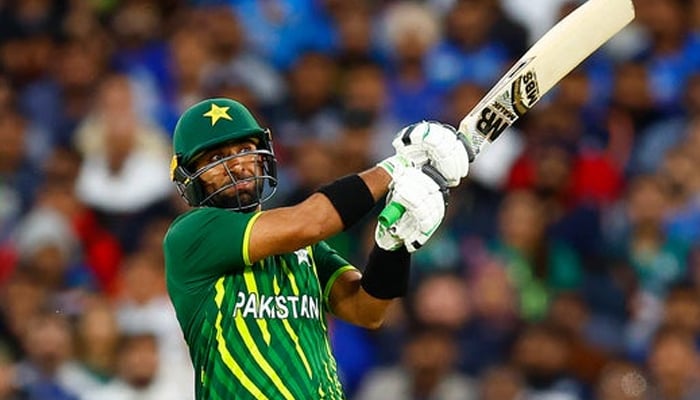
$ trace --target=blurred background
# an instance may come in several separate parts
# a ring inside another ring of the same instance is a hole
[[[392,152],[390,141],[402,126],[429,118],[455,125],[505,70],[554,23],[581,3],[568,0],[231,0],[227,1],[143,0],[3,0],[0,9],[0,399],[193,400],[193,371],[165,289],[161,241],[170,221],[185,209],[168,177],[171,135],[179,113],[204,97],[225,96],[244,102],[273,134],[282,183],[271,206],[294,204],[331,179],[368,167]],[[383,329],[371,332],[331,319],[330,334],[349,399],[558,399],[700,399],[700,0],[636,0],[637,20],[574,71],[476,161],[467,180],[452,193],[445,223],[428,245],[414,256],[410,295],[393,307]],[[329,241],[344,255],[361,267],[373,240],[371,219]]]

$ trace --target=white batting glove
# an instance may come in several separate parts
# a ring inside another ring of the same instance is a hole
[[[411,160],[403,155],[399,154],[395,154],[379,162],[377,165],[385,170],[392,178],[392,182],[397,176],[401,176],[407,168],[413,168],[415,165]]]
[[[378,223],[375,229],[375,241],[377,245],[381,248],[385,250],[391,251],[395,250],[399,248],[404,244],[403,240],[394,235],[389,229]]]
[[[409,252],[413,252],[424,245],[438,228],[444,217],[446,204],[446,194],[436,181],[418,168],[405,169],[403,174],[395,178],[389,197],[389,202],[396,202],[405,210],[400,218],[387,229],[378,224],[375,235],[378,245],[395,249],[400,240]]]
[[[470,162],[475,158],[470,142],[465,136],[458,133],[453,127],[439,122],[429,121],[423,121],[404,128],[397,135],[392,144],[398,155],[402,155],[416,166],[431,165],[445,178],[448,187],[457,186],[462,178],[467,176]]]

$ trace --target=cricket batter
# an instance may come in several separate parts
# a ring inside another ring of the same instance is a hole
[[[410,254],[425,243],[443,220],[445,208],[444,190],[418,167],[428,163],[444,176],[447,186],[456,186],[469,170],[469,145],[459,138],[453,129],[438,123],[422,122],[403,129],[392,143],[398,153],[367,170],[341,178],[323,187],[295,206],[264,210],[261,205],[273,195],[277,185],[276,162],[269,132],[261,127],[244,105],[230,99],[218,98],[204,100],[185,111],[175,127],[171,174],[181,196],[193,208],[174,220],[164,239],[167,285],[196,373],[196,396],[197,400],[264,399],[343,399],[344,395],[329,342],[325,312],[364,328],[379,328],[392,299],[405,295],[409,277]],[[349,227],[371,211],[374,204],[389,193],[392,201],[404,207],[406,212],[389,229],[377,224],[374,245],[362,273],[323,241]]]

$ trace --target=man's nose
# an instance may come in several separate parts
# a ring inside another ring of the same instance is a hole
[[[227,167],[232,171],[241,169],[242,163],[241,157],[234,157],[232,158],[226,162]]]
[[[240,174],[244,172],[244,170],[250,170],[255,163],[256,159],[255,155],[242,155],[242,156],[231,158],[233,159],[228,160],[226,164],[228,169],[235,174]]]

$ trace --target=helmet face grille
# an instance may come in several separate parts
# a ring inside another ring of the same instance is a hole
[[[252,212],[273,196],[277,187],[276,162],[273,152],[266,150],[256,150],[240,154],[236,154],[208,164],[183,179],[176,181],[179,193],[188,204],[195,207],[206,206],[228,209],[241,212]],[[254,175],[237,176],[228,165],[238,158],[255,156],[257,165]],[[226,176],[224,182],[213,188],[206,185],[202,178],[203,174],[217,167],[223,168]]]

